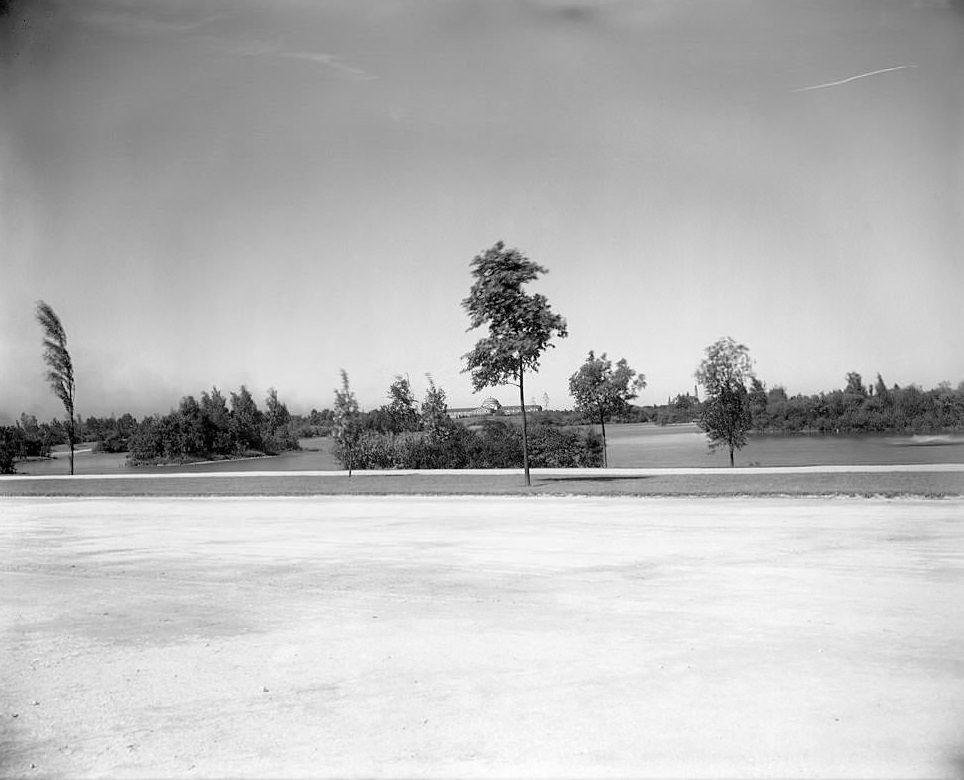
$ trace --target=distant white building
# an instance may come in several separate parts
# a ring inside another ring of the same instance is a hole
[[[452,408],[448,410],[448,414],[452,419],[492,416],[497,415],[508,416],[521,414],[523,408],[519,405],[509,406],[503,406],[495,397],[488,397],[478,407],[464,408]],[[543,411],[543,406],[530,404],[525,406],[526,412]]]

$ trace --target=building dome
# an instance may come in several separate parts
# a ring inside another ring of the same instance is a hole
[[[480,408],[484,409],[490,412],[498,411],[501,407],[501,405],[499,401],[493,397],[486,398],[481,404]]]

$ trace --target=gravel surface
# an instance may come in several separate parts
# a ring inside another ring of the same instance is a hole
[[[0,498],[0,775],[18,777],[454,777],[961,777],[964,764],[964,500],[425,497],[317,497],[241,499]]]

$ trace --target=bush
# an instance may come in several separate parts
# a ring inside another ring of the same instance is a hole
[[[117,453],[128,452],[128,438],[115,431],[108,431],[101,440],[94,445],[94,452]]]
[[[434,435],[424,432],[393,434],[367,430],[360,435],[352,454],[352,468],[358,470],[381,469],[465,469],[522,468],[523,462],[521,430],[518,426],[495,420],[486,420],[477,428],[469,428],[456,424],[445,426]],[[530,466],[535,467],[599,467],[602,462],[602,438],[590,431],[581,432],[552,425],[535,425],[529,432]],[[348,452],[336,444],[334,454],[344,468],[348,468]]]

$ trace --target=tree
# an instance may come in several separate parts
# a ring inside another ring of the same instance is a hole
[[[200,408],[203,426],[205,448],[209,453],[225,456],[232,455],[235,449],[232,437],[232,427],[231,418],[226,399],[215,385],[210,394],[205,391],[201,393]]]
[[[429,374],[425,374],[428,385],[420,410],[420,426],[428,435],[431,440],[438,442],[444,440],[453,430],[456,424],[449,416],[446,395],[445,391],[434,383],[433,377]]]
[[[285,404],[279,400],[277,390],[273,387],[268,390],[265,402],[265,421],[268,431],[273,434],[279,428],[286,427],[291,420],[291,416]]]
[[[237,394],[230,393],[231,412],[231,428],[235,444],[240,452],[254,451],[263,452],[262,430],[263,424],[263,415],[246,386],[242,384]]]
[[[352,470],[354,449],[358,442],[361,430],[359,406],[353,392],[350,390],[347,372],[341,368],[342,388],[335,390],[334,419],[332,435],[336,443],[343,451],[348,469],[348,476],[351,476]]]
[[[769,427],[768,406],[768,392],[765,384],[755,376],[751,378],[751,387],[749,388],[748,395],[752,423],[752,427],[759,432],[763,432]]]
[[[618,360],[615,371],[604,352],[597,359],[591,349],[587,359],[569,379],[570,393],[574,399],[576,409],[594,420],[598,419],[601,425],[603,445],[603,466],[608,466],[605,424],[607,418],[626,409],[629,401],[637,397],[638,391],[646,386],[645,376],[630,368],[625,358]]]
[[[846,374],[847,384],[844,392],[850,394],[864,398],[868,395],[867,389],[863,384],[861,375],[857,372],[850,372]]]
[[[568,336],[565,318],[553,313],[544,295],[524,293],[522,286],[547,272],[545,268],[533,262],[516,249],[507,249],[500,240],[491,248],[476,256],[471,263],[474,282],[462,305],[470,317],[470,330],[488,325],[488,336],[478,341],[473,350],[462,357],[468,362],[463,372],[470,372],[475,392],[487,387],[511,384],[518,385],[523,426],[523,462],[526,486],[531,485],[529,468],[524,381],[524,373],[537,371],[541,355],[552,345],[550,341],[554,334],[561,338]]]
[[[711,449],[723,446],[729,449],[730,465],[734,467],[734,451],[746,445],[746,434],[752,424],[748,392],[745,383],[753,378],[752,362],[747,346],[735,343],[732,338],[724,337],[705,349],[706,354],[695,375],[698,382],[704,389],[706,397],[697,422],[699,426],[708,436]]]
[[[387,411],[391,418],[394,432],[405,432],[419,430],[419,416],[416,406],[416,401],[411,389],[408,376],[396,375],[394,380],[389,389],[388,394],[391,403],[387,406]]]
[[[291,449],[298,449],[298,444],[291,432],[291,415],[286,405],[278,397],[276,388],[269,388],[265,401],[265,410],[263,418],[263,432],[262,439],[267,451],[275,453]]]
[[[178,458],[197,458],[206,454],[205,446],[204,425],[201,408],[196,399],[190,394],[181,399],[177,412],[171,415],[175,423],[176,438],[170,454]]]
[[[874,386],[876,396],[881,399],[884,404],[887,404],[890,400],[890,393],[880,373],[878,373],[875,385]]]
[[[69,448],[70,475],[74,475],[74,452],[76,440],[75,399],[75,382],[73,365],[67,347],[66,333],[59,318],[50,306],[42,300],[36,303],[36,317],[44,331],[43,346],[44,350],[43,359],[48,368],[47,379],[53,392],[61,401],[64,407],[66,420],[65,426]]]

